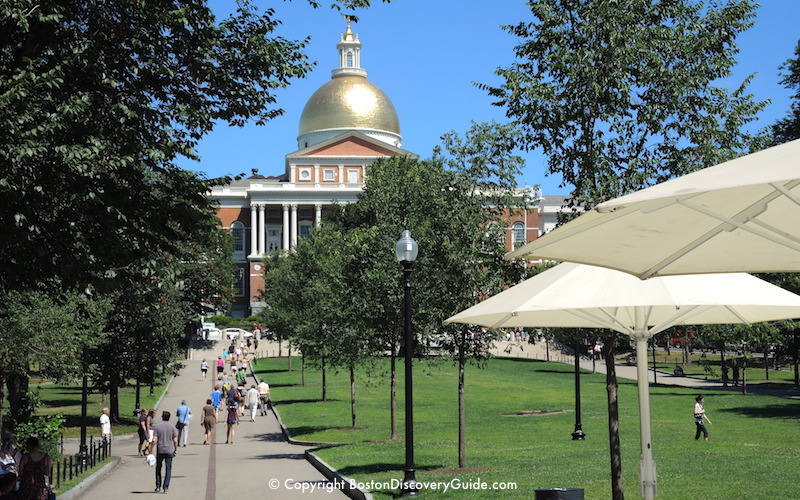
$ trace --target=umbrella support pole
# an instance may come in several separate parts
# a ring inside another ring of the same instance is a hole
[[[648,336],[637,331],[638,335],[635,337],[636,345],[638,394],[640,415],[640,434],[641,452],[639,465],[640,487],[640,495],[647,500],[653,499],[656,495],[656,466],[653,459],[652,448],[651,418],[650,411],[649,386],[647,360],[647,346]]]

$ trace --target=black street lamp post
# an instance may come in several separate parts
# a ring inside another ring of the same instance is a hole
[[[82,389],[81,412],[81,422],[79,451],[76,457],[79,462],[83,465],[87,465],[88,459],[87,432],[87,416],[88,394],[88,362],[87,347],[84,345],[82,355]]]
[[[409,230],[404,230],[401,239],[397,242],[395,247],[397,259],[403,266],[404,279],[403,283],[404,291],[405,339],[404,345],[405,357],[405,437],[406,459],[403,483],[401,487],[401,497],[418,496],[419,488],[415,477],[413,419],[413,389],[412,358],[413,350],[411,277],[413,264],[416,259],[418,251],[418,246],[411,236]]]
[[[582,430],[581,417],[580,383],[580,371],[579,360],[580,356],[579,349],[579,342],[576,341],[574,346],[575,368],[575,415],[576,413],[575,422],[575,428],[572,434],[572,440],[585,440],[585,434]]]

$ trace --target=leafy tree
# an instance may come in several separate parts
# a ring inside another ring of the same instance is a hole
[[[522,134],[520,143],[528,149],[541,148],[548,157],[548,173],[563,175],[564,186],[572,186],[570,204],[590,208],[603,201],[702,167],[713,165],[748,151],[757,140],[742,129],[764,105],[745,92],[750,77],[732,92],[714,85],[715,80],[729,76],[736,52],[735,38],[752,24],[755,6],[748,0],[736,0],[710,5],[694,0],[626,0],[622,2],[554,0],[536,0],[528,3],[535,20],[503,27],[522,40],[515,50],[517,62],[496,72],[503,81],[500,86],[480,85],[517,125]],[[623,498],[619,460],[615,460],[612,455],[613,499]],[[611,433],[619,427],[615,421],[608,426]],[[609,393],[609,419],[614,417]],[[612,444],[619,438],[611,435]]]
[[[355,292],[362,298],[353,301],[366,307],[375,302],[375,292],[388,298],[378,317],[374,312],[361,315],[361,328],[380,334],[384,348],[396,356],[402,343],[403,310],[400,283],[402,270],[394,255],[394,243],[404,229],[408,228],[420,247],[418,260],[414,265],[414,329],[423,338],[435,337],[436,343],[459,365],[459,467],[466,467],[465,388],[464,367],[469,360],[479,362],[485,357],[486,348],[494,339],[493,333],[476,331],[465,325],[441,326],[444,319],[472,305],[483,296],[494,293],[519,280],[524,272],[517,265],[503,260],[504,244],[490,228],[499,218],[525,202],[514,196],[515,178],[522,161],[512,154],[514,132],[507,127],[493,124],[474,124],[463,139],[453,132],[443,137],[443,149],[438,149],[431,160],[420,162],[409,159],[394,158],[373,163],[364,191],[356,204],[345,206],[342,224],[348,231],[358,231],[370,245],[372,256],[359,261],[359,270],[352,282],[365,285]],[[381,323],[370,322],[370,318],[379,318]],[[395,376],[392,362],[392,381]]]
[[[80,364],[82,347],[100,344],[103,340],[105,321],[109,306],[106,300],[93,301],[82,293],[65,293],[57,296],[40,292],[8,292],[3,294],[0,303],[0,400],[2,400],[2,387],[7,384],[9,407],[13,425],[27,421],[35,407],[28,400],[28,381],[35,370],[39,376],[57,379],[65,379],[82,372]],[[0,413],[0,429],[3,423],[2,413]]]
[[[800,42],[799,40],[794,52],[794,58],[789,59],[781,65],[780,69],[782,78],[780,82],[786,88],[793,92],[791,105],[786,117],[779,120],[771,127],[772,139],[773,145],[781,144],[787,142],[800,138]]]
[[[535,20],[503,27],[522,40],[515,50],[518,62],[497,71],[503,82],[500,86],[481,85],[522,131],[521,143],[528,148],[542,148],[548,159],[548,173],[563,175],[564,186],[572,186],[572,203],[590,207],[608,199],[699,168],[716,164],[748,151],[754,138],[741,130],[764,105],[745,92],[749,77],[733,93],[714,85],[715,80],[729,76],[734,62],[736,37],[751,25],[755,7],[749,0],[734,0],[709,6],[694,0],[626,0],[622,2],[555,0],[539,0],[528,3]]]

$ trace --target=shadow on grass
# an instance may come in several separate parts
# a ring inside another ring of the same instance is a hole
[[[401,477],[405,466],[404,464],[396,463],[375,463],[357,466],[351,466],[338,469],[338,472],[349,477],[356,476],[362,474],[374,474],[389,471],[398,471]],[[428,465],[426,466],[417,466],[415,471],[428,471],[440,469],[444,467],[444,465]]]
[[[800,408],[796,405],[767,405],[769,406],[751,407],[744,407],[721,409],[717,410],[718,412],[733,413],[742,416],[754,418],[766,418],[795,419],[800,417]]]
[[[286,400],[282,400],[276,403],[282,405],[286,405],[302,403],[334,403],[342,400],[329,398],[327,401],[323,401],[320,399],[304,399]]]
[[[299,427],[289,427],[289,432],[293,438],[302,441],[304,435],[309,435],[314,433],[321,432],[329,430],[336,429],[335,427],[331,426],[301,426]]]

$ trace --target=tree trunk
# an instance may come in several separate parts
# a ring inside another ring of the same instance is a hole
[[[6,383],[8,391],[9,415],[12,421],[12,425],[28,421],[31,415],[29,410],[25,410],[27,406],[25,402],[29,384],[29,379],[26,375],[13,373],[8,376]]]
[[[397,440],[397,426],[396,407],[397,403],[396,396],[396,386],[397,382],[396,377],[396,345],[393,343],[391,347],[390,368],[390,414],[391,440]]]
[[[3,387],[5,386],[6,378],[4,373],[0,375],[0,431],[4,430],[4,415],[3,411],[5,394]]]
[[[351,408],[351,419],[352,427],[355,428],[357,424],[356,415],[356,399],[355,382],[354,365],[351,363],[349,367],[350,376]]]
[[[306,383],[305,376],[305,359],[304,354],[305,353],[301,354],[301,386],[305,387]]]
[[[465,402],[464,398],[465,378],[465,365],[466,363],[464,351],[465,347],[461,346],[459,349],[459,357],[458,362],[459,366],[458,385],[458,416],[459,420],[458,437],[458,460],[459,468],[466,468],[465,436],[466,432],[465,425]]]
[[[291,344],[288,349],[288,372],[291,373],[292,371],[292,353]]]
[[[323,357],[321,365],[322,385],[322,401],[325,402],[327,401],[327,376],[325,359]]]
[[[615,368],[615,344],[614,346],[615,335],[612,334],[607,337],[605,345],[609,347],[605,350],[606,374],[606,384],[608,404],[608,419],[610,454],[612,490],[612,500],[624,500],[624,490],[621,461],[621,448],[619,430],[618,395],[618,386]]]
[[[119,378],[118,374],[115,370],[111,375],[109,382],[109,416],[111,421],[117,423],[120,419],[120,410],[118,390],[119,388]]]

